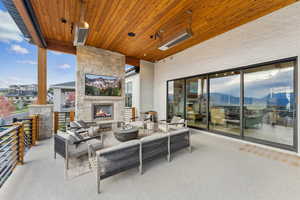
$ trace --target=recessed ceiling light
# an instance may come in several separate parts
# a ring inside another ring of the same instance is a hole
[[[66,22],[67,24],[67,20],[65,18],[61,18],[60,21],[65,24]]]
[[[129,32],[128,35],[130,37],[135,37],[136,34],[133,32]]]

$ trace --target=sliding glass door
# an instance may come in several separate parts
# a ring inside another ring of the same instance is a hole
[[[186,80],[186,117],[188,125],[194,127],[207,129],[207,108],[208,110],[207,103],[207,77],[205,76],[198,76],[200,77],[195,77],[187,79]]]
[[[244,133],[245,137],[253,138],[275,143],[288,145],[292,146],[294,143],[294,134],[295,114],[296,110],[295,105],[294,82],[294,70],[295,62],[286,62],[284,63],[279,63],[251,69],[245,70],[244,77]]]
[[[291,58],[264,64],[260,64],[241,68],[237,70],[230,70],[168,81],[167,108],[167,116],[169,120],[174,116],[184,117],[187,121],[188,126],[207,130],[229,136],[291,150],[297,150],[296,110],[297,112],[296,104],[295,73],[297,58]]]
[[[182,79],[180,80],[169,81],[168,83],[167,90],[168,90],[167,101],[167,111],[168,109],[167,115],[167,119],[172,119],[173,116],[178,116],[184,118],[184,111],[185,105],[184,107],[185,97],[185,80]]]
[[[240,80],[240,71],[230,71],[232,72],[221,73],[210,75],[209,90],[209,110],[210,114],[209,129],[215,131],[219,131],[226,134],[230,134],[239,135],[241,134],[240,127],[240,85],[241,81]]]

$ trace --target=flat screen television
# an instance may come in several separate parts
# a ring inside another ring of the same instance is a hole
[[[122,84],[121,80],[117,77],[111,76],[95,75],[91,74],[85,74],[85,95],[90,96],[121,96],[122,94]]]

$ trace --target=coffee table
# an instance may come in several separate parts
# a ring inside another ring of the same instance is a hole
[[[138,138],[139,130],[137,127],[132,127],[127,129],[119,128],[114,130],[113,132],[115,137],[118,141],[123,142],[131,140],[136,139]]]

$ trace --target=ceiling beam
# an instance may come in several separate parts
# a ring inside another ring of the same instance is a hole
[[[71,54],[76,54],[76,47],[71,43],[60,41],[50,39],[46,39],[47,43],[47,49],[61,52]]]
[[[29,13],[28,8],[25,4],[23,0],[12,0],[19,14],[23,20],[24,23],[27,29],[33,40],[34,44],[35,44],[40,47],[45,48],[47,44],[45,42],[43,39],[42,35],[37,31],[37,28],[33,21],[34,16],[33,15]],[[26,1],[29,7],[32,6],[28,4],[29,0],[28,2]]]
[[[125,61],[125,63],[132,66],[136,66],[139,67],[140,65],[140,59],[139,59],[132,57],[126,56]]]

